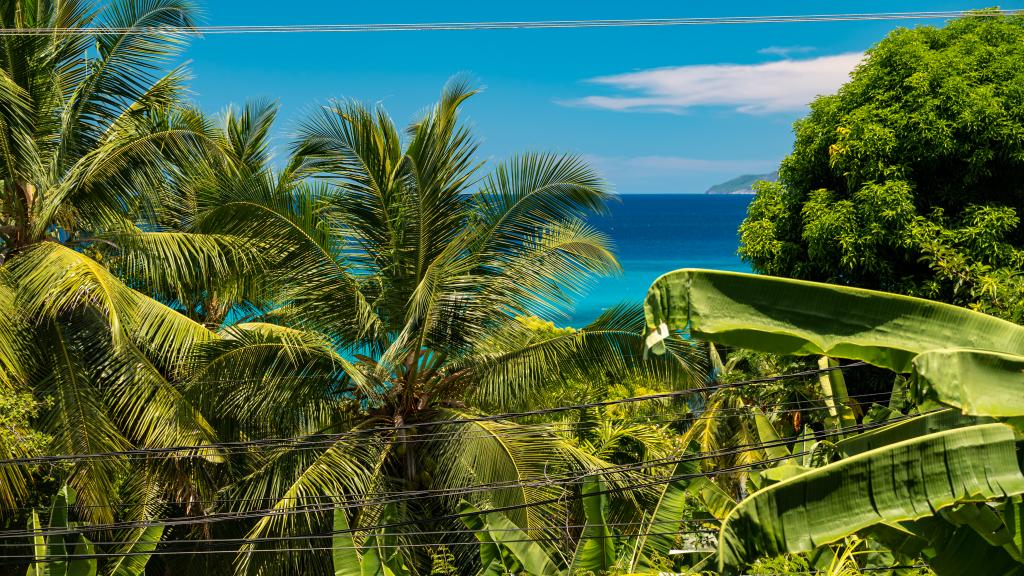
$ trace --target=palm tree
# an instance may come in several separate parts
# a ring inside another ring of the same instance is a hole
[[[100,5],[82,0],[5,0],[0,3],[0,27],[22,29],[91,29],[92,33],[5,34],[0,41],[0,327],[0,393],[31,392],[43,404],[36,424],[53,439],[46,452],[71,455],[121,451],[131,448],[207,443],[214,439],[213,429],[174,386],[174,375],[195,344],[213,339],[215,334],[176,311],[174,294],[207,289],[220,272],[256,264],[248,240],[224,235],[205,235],[176,231],[161,225],[168,183],[178,175],[176,167],[201,154],[217,154],[217,142],[203,117],[179,105],[185,71],[164,67],[182,46],[182,35],[160,29],[192,25],[192,8],[187,0],[113,0]],[[197,458],[168,458],[154,465],[109,458],[78,461],[66,469],[67,482],[77,493],[82,517],[98,522],[111,521],[126,470],[131,469],[140,494],[190,497],[192,469],[205,459],[218,460],[217,454],[206,453]],[[25,502],[32,470],[5,467],[0,503]],[[20,456],[17,445],[4,447],[8,455]],[[135,498],[139,511],[146,510],[147,498]]]
[[[456,511],[460,497],[495,506],[524,506],[506,512],[514,523],[536,535],[555,535],[570,506],[551,503],[565,493],[563,487],[536,485],[467,492],[462,489],[482,484],[544,480],[578,468],[608,465],[542,425],[480,420],[464,425],[439,422],[535,407],[534,401],[570,379],[609,378],[643,380],[659,388],[692,383],[688,345],[678,340],[673,355],[642,361],[643,316],[639,306],[617,306],[581,330],[539,330],[531,316],[559,318],[592,276],[619,270],[606,237],[583,221],[588,214],[602,210],[612,195],[598,175],[577,157],[530,153],[498,164],[483,177],[473,134],[459,122],[459,109],[477,91],[457,80],[445,88],[438,103],[402,134],[382,108],[370,109],[354,102],[334,102],[305,122],[287,167],[276,173],[257,160],[250,178],[234,186],[190,186],[192,229],[254,235],[279,247],[278,271],[264,279],[276,289],[272,304],[229,323],[194,361],[191,390],[204,412],[222,415],[219,431],[223,437],[254,438],[343,433],[359,434],[294,450],[255,450],[235,468],[242,476],[224,495],[236,510],[275,509],[252,526],[250,537],[323,534],[331,529],[331,509],[312,511],[308,507],[372,494],[447,489],[452,495],[405,499],[392,506],[361,506],[351,525],[371,526],[385,518],[399,522],[416,521],[393,534],[402,544],[414,544],[419,531],[450,531],[441,541],[465,539],[457,519],[431,523],[430,517]],[[246,545],[238,568],[255,574],[328,571],[329,556],[310,553],[247,554],[256,548],[288,547],[288,541]],[[425,550],[406,545],[403,561],[423,567]],[[264,117],[253,108],[243,116]],[[261,149],[253,141],[240,149]]]

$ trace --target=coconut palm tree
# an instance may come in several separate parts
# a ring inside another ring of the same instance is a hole
[[[448,423],[482,414],[537,407],[533,401],[570,379],[603,378],[641,379],[658,388],[692,383],[688,345],[678,340],[673,354],[648,361],[641,360],[643,319],[639,306],[616,306],[579,331],[539,328],[533,317],[559,318],[593,276],[619,270],[606,237],[583,221],[588,214],[601,211],[612,195],[600,177],[578,157],[530,153],[496,164],[483,176],[474,135],[458,120],[461,107],[477,90],[455,80],[445,88],[438,103],[402,133],[384,111],[344,100],[323,108],[302,124],[292,159],[278,172],[264,168],[242,185],[192,187],[194,229],[254,235],[279,247],[278,270],[265,280],[275,286],[274,305],[229,323],[193,362],[191,393],[206,413],[220,414],[220,435],[242,438],[293,437],[343,433],[355,435],[288,450],[254,450],[234,469],[243,475],[224,495],[236,511],[271,509],[251,528],[250,537],[323,534],[331,529],[331,511],[324,503],[413,490],[450,490],[449,495],[402,499],[394,505],[361,506],[351,525],[416,521],[393,534],[402,544],[413,544],[419,531],[451,531],[440,540],[464,539],[458,519],[432,523],[429,517],[456,511],[460,498],[515,508],[506,513],[518,526],[538,535],[557,533],[554,520],[572,512],[566,503],[552,503],[565,493],[563,487],[535,482],[576,469],[607,464],[543,426],[507,420]],[[274,541],[246,545],[238,568],[253,573],[315,573],[329,570],[330,555],[310,553],[248,554],[257,548],[294,546]],[[426,562],[424,549],[407,545],[402,556],[411,566]],[[472,486],[500,482],[511,486],[473,493]]]
[[[215,334],[175,310],[174,293],[208,289],[222,271],[248,268],[258,260],[247,240],[226,235],[200,235],[162,227],[167,184],[178,176],[177,167],[199,155],[219,154],[210,126],[201,116],[179,105],[186,73],[166,66],[182,46],[183,36],[165,28],[191,26],[193,9],[187,0],[113,0],[101,4],[80,0],[5,0],[0,3],[0,27],[27,30],[23,35],[5,34],[0,41],[0,326],[0,381],[7,392],[30,392],[43,403],[37,424],[52,440],[46,452],[66,455],[124,451],[129,448],[209,443],[214,430],[174,386],[175,373],[196,343],[210,340]],[[204,458],[171,458],[145,465],[121,459],[79,460],[66,469],[67,482],[77,493],[82,517],[99,522],[112,520],[123,472],[133,466],[133,477],[152,489],[139,492],[187,498],[192,490],[191,469]],[[32,470],[4,467],[0,504],[24,501]],[[31,33],[37,29],[89,29],[91,33]],[[17,446],[7,446],[9,455],[20,456]],[[215,453],[193,455],[216,461]]]

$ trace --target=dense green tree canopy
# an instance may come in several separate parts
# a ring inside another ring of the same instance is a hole
[[[1018,274],[1024,259],[1024,230],[1019,223],[1024,202],[1024,27],[1022,16],[967,17],[940,28],[899,29],[868,51],[866,59],[837,94],[817,98],[808,116],[797,123],[794,152],[781,163],[779,184],[762,184],[741,228],[741,254],[758,272],[901,292],[970,306],[1019,322],[1024,316],[1024,286]]]

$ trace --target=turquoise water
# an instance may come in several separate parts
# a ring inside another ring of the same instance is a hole
[[[623,274],[618,277],[601,279],[580,299],[568,323],[574,326],[581,326],[594,319],[606,308],[626,300],[641,301],[653,281],[663,273],[680,268],[691,267],[747,272],[751,269],[736,256],[738,245],[737,230],[744,217],[752,195],[713,195],[679,194],[675,195],[621,195],[621,202],[612,203],[610,216],[592,218],[591,223],[611,236],[615,242],[617,255],[623,268]]]

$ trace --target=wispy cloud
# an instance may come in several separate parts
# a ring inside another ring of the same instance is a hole
[[[798,46],[771,46],[758,50],[758,54],[787,58],[793,55],[802,54],[813,52],[816,48],[812,46]]]
[[[753,65],[720,64],[712,65],[694,65],[654,69],[590,79],[590,83],[613,88],[622,93],[614,95],[593,95],[562,103],[567,105],[586,106],[618,111],[652,111],[681,112],[696,106],[716,106],[731,107],[741,113],[760,114],[803,109],[815,96],[833,92],[848,80],[850,73],[863,58],[863,53],[848,53],[801,60],[790,59]]]

